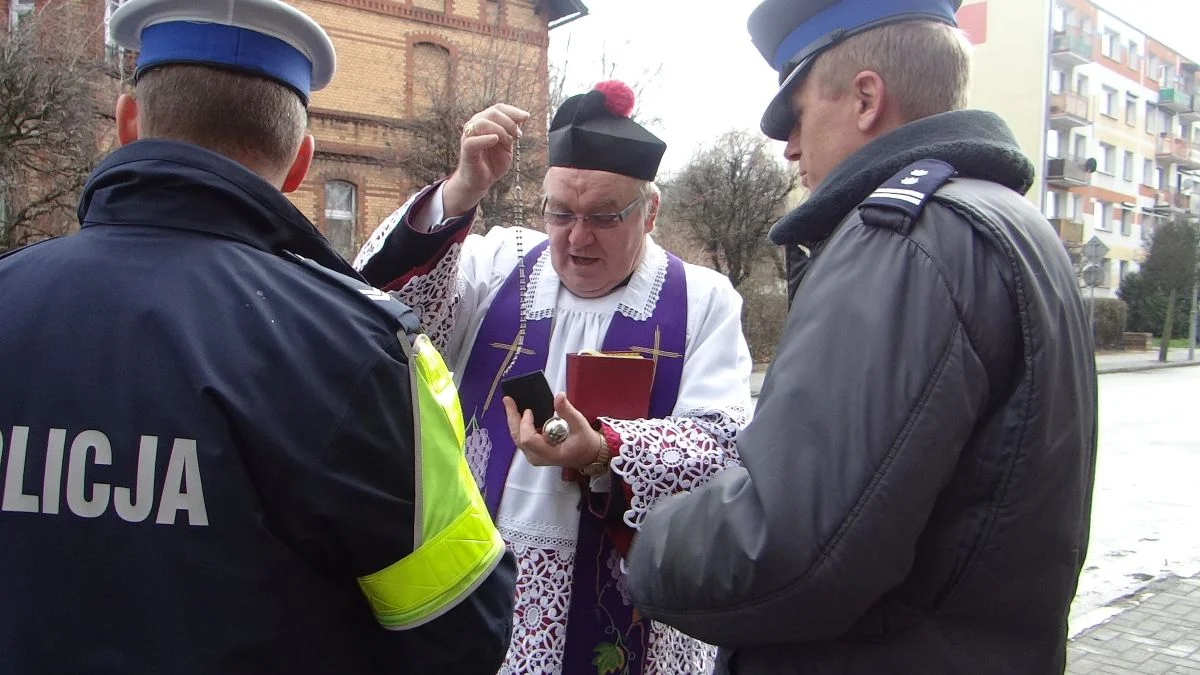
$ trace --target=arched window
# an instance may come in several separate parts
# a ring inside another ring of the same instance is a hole
[[[349,259],[353,254],[352,248],[356,227],[357,205],[357,190],[355,184],[345,181],[333,180],[325,183],[324,193],[325,203],[325,224],[326,236],[334,248],[345,258]]]
[[[450,52],[442,46],[427,42],[420,42],[413,45],[412,83],[413,115],[427,114],[447,105],[451,87],[451,61]]]

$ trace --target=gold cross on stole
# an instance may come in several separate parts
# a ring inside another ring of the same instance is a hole
[[[510,366],[518,355],[524,355],[531,356],[535,354],[533,350],[522,347],[525,329],[521,329],[511,344],[495,342],[491,343],[490,347],[506,350],[506,355],[497,372],[484,403],[483,410],[488,410],[501,380]]]
[[[657,365],[659,357],[674,358],[682,358],[681,354],[673,352],[661,350],[661,330],[659,326],[656,326],[654,334],[654,343],[652,348],[638,347],[631,347],[629,351],[650,355],[654,364],[653,372],[656,377]]]

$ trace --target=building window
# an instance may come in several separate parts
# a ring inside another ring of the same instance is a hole
[[[1123,172],[1122,176],[1124,180],[1132,182],[1134,181],[1134,156],[1132,152],[1128,151],[1124,151],[1123,158]]]
[[[1148,78],[1156,82],[1157,82],[1158,70],[1158,59],[1156,55],[1151,54],[1146,57],[1146,66],[1145,73]]]
[[[1101,96],[1101,113],[1107,117],[1115,118],[1117,114],[1117,91],[1109,87],[1103,86]]]
[[[416,7],[429,10],[440,13],[445,13],[446,9],[446,0],[413,0],[412,4]]]
[[[1085,97],[1089,96],[1089,79],[1086,75],[1077,74],[1075,82],[1075,93]]]
[[[486,18],[489,25],[498,26],[501,22],[502,13],[500,0],[487,0],[486,14]]]
[[[430,113],[448,106],[452,90],[451,86],[452,70],[451,57],[448,49],[436,44],[424,42],[414,44],[412,54],[412,108],[415,115]]]
[[[1120,212],[1120,234],[1123,236],[1128,236],[1131,234],[1132,222],[1132,210],[1128,208],[1123,208]]]
[[[1100,143],[1101,154],[1099,170],[1103,173],[1110,175],[1116,175],[1116,147],[1105,143]]]
[[[1087,139],[1084,135],[1073,135],[1073,158],[1082,161],[1087,155]]]
[[[1103,33],[1102,44],[1102,53],[1106,56],[1115,60],[1119,58],[1118,52],[1120,41],[1120,37],[1118,33],[1109,29],[1105,29]]]
[[[1142,184],[1148,186],[1153,186],[1154,166],[1154,161],[1149,159],[1144,160]]]
[[[33,13],[35,9],[34,0],[11,0],[10,8],[9,27],[12,30],[16,30],[24,18]]]
[[[1127,63],[1129,67],[1140,72],[1141,64],[1141,56],[1139,46],[1136,42],[1132,40],[1128,42],[1127,51]]]
[[[1105,258],[1100,265],[1102,271],[1100,279],[1099,287],[1104,288],[1110,288],[1112,284],[1112,258]]]
[[[1155,114],[1156,108],[1148,100],[1145,104],[1144,116],[1145,118],[1145,126],[1146,132],[1152,134],[1156,132],[1155,128],[1155,122],[1156,118]]]
[[[1109,207],[1108,203],[1101,201],[1097,201],[1095,215],[1096,215],[1095,224],[1096,229],[1107,231],[1111,229]]]
[[[335,180],[326,182],[324,190],[325,204],[325,222],[326,236],[330,243],[344,258],[349,259],[352,253],[353,240],[356,227],[357,203],[356,185],[346,181]]]
[[[1120,284],[1128,274],[1129,262],[1125,260],[1121,260],[1119,263],[1119,272],[1118,287]]]
[[[1126,124],[1131,127],[1135,127],[1137,123],[1137,110],[1138,112],[1137,98],[1132,96],[1127,96],[1126,102],[1125,117]]]

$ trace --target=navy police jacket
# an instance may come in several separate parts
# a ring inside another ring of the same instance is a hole
[[[17,250],[0,260],[0,489],[0,673],[272,673],[495,672],[507,647],[515,571],[506,556],[471,594],[410,631],[387,631],[377,623],[359,580],[410,555],[414,549],[415,434],[406,358],[396,334],[403,323],[372,306],[371,299],[289,254],[302,256],[346,277],[358,277],[293,205],[271,185],[229,159],[184,143],[140,140],[112,154],[93,174],[81,198],[79,234]]]

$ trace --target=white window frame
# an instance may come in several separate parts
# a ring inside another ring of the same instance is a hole
[[[10,0],[10,4],[9,21],[8,26],[10,30],[16,30],[21,20],[26,16],[33,13],[36,9],[34,0]]]
[[[358,185],[351,181],[335,179],[325,181],[322,188],[324,201],[324,215],[327,233],[330,243],[337,248],[336,242],[330,237],[329,227],[331,222],[349,222],[349,242],[347,242],[345,250],[338,249],[343,256],[352,255],[356,230],[358,226],[357,220],[358,214]],[[331,207],[329,197],[332,186],[347,186],[349,190],[349,210]]]
[[[1118,91],[1107,86],[1102,86],[1101,93],[1101,114],[1113,119],[1117,119],[1117,113],[1116,106]]]
[[[1100,165],[1098,169],[1101,173],[1112,176],[1116,176],[1116,164],[1117,158],[1116,147],[1101,141],[1100,146],[1100,154],[1101,158]]]

